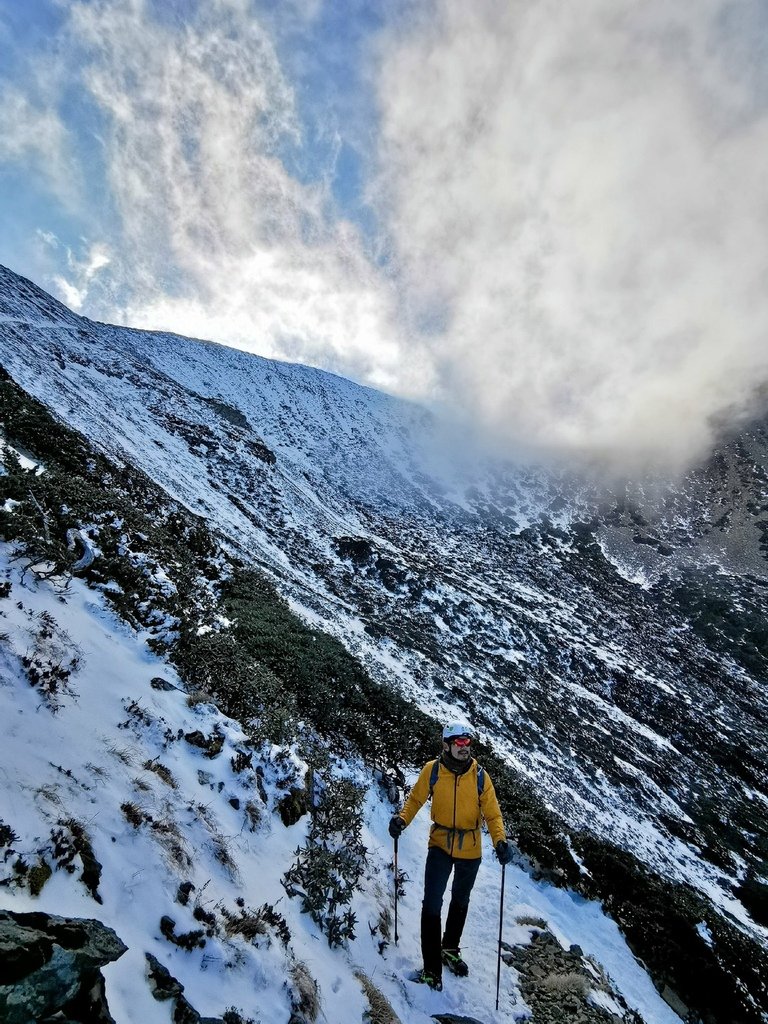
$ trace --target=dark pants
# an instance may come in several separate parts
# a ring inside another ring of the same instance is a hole
[[[458,948],[468,908],[470,896],[480,864],[480,859],[457,859],[436,847],[431,847],[428,851],[425,870],[425,883],[421,925],[421,941],[424,970],[440,978],[442,971],[441,948],[452,949]],[[441,911],[444,894],[452,871],[453,875],[451,897],[445,931],[441,940]]]

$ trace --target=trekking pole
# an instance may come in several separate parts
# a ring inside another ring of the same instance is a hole
[[[499,1004],[500,972],[501,968],[502,934],[504,896],[505,876],[505,869],[506,865],[502,863],[502,878],[501,885],[500,908],[499,934],[498,943],[497,977],[496,984],[496,1001],[495,1008],[498,1012]]]
[[[394,920],[394,940],[396,946],[398,942],[398,889],[399,885],[398,874],[398,837],[394,837],[394,875],[395,887]]]

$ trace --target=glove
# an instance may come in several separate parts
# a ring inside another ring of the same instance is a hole
[[[396,814],[391,819],[389,825],[389,833],[392,838],[397,839],[406,827],[406,824],[404,820],[401,816]]]
[[[495,846],[495,851],[498,859],[501,865],[506,865],[512,861],[512,852],[508,843],[506,840],[500,840]]]

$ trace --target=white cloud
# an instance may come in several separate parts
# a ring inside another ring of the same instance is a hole
[[[261,26],[249,3],[238,0],[208,0],[185,25],[156,20],[144,0],[100,0],[70,7],[70,35],[81,49],[84,83],[104,117],[103,144],[110,191],[121,220],[122,238],[110,270],[118,291],[129,295],[121,309],[102,312],[129,324],[208,337],[260,352],[322,365],[379,385],[400,383],[406,374],[417,374],[398,345],[394,298],[389,284],[365,256],[359,234],[351,224],[327,218],[328,198],[325,184],[304,184],[289,175],[282,158],[286,147],[303,144],[292,88],[284,76],[271,38]]]
[[[99,273],[112,262],[107,246],[102,243],[89,244],[84,240],[87,249],[84,259],[79,259],[70,249],[66,250],[68,277],[58,274],[53,277],[54,285],[64,302],[76,311],[81,311],[88,298],[91,285]],[[58,248],[61,244],[54,234],[39,231],[38,235],[43,242],[53,248]]]
[[[694,5],[666,0],[584,0],[572,4],[439,0],[415,21],[392,34],[382,48],[379,91],[382,120],[380,189],[389,203],[390,225],[414,321],[444,309],[446,329],[422,340],[440,370],[446,395],[468,408],[503,438],[540,443],[560,450],[681,463],[707,450],[717,425],[757,411],[768,380],[768,167],[768,82],[759,53],[758,5],[706,0]]]
[[[69,205],[73,204],[76,191],[76,184],[73,177],[74,162],[71,154],[67,129],[52,105],[31,100],[24,92],[9,82],[0,80],[0,164],[22,166],[33,171],[45,180],[48,187],[53,188],[59,198]]]

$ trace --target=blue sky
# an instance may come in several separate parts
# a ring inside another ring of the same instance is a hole
[[[768,251],[766,7],[757,0],[584,0],[566,4],[487,0],[285,0],[279,4],[242,0],[26,0],[0,0],[0,260],[93,318],[210,338],[270,356],[312,363],[387,390],[454,407],[505,446],[532,445],[576,456],[681,465],[704,453],[720,430],[765,409],[768,377]]]

